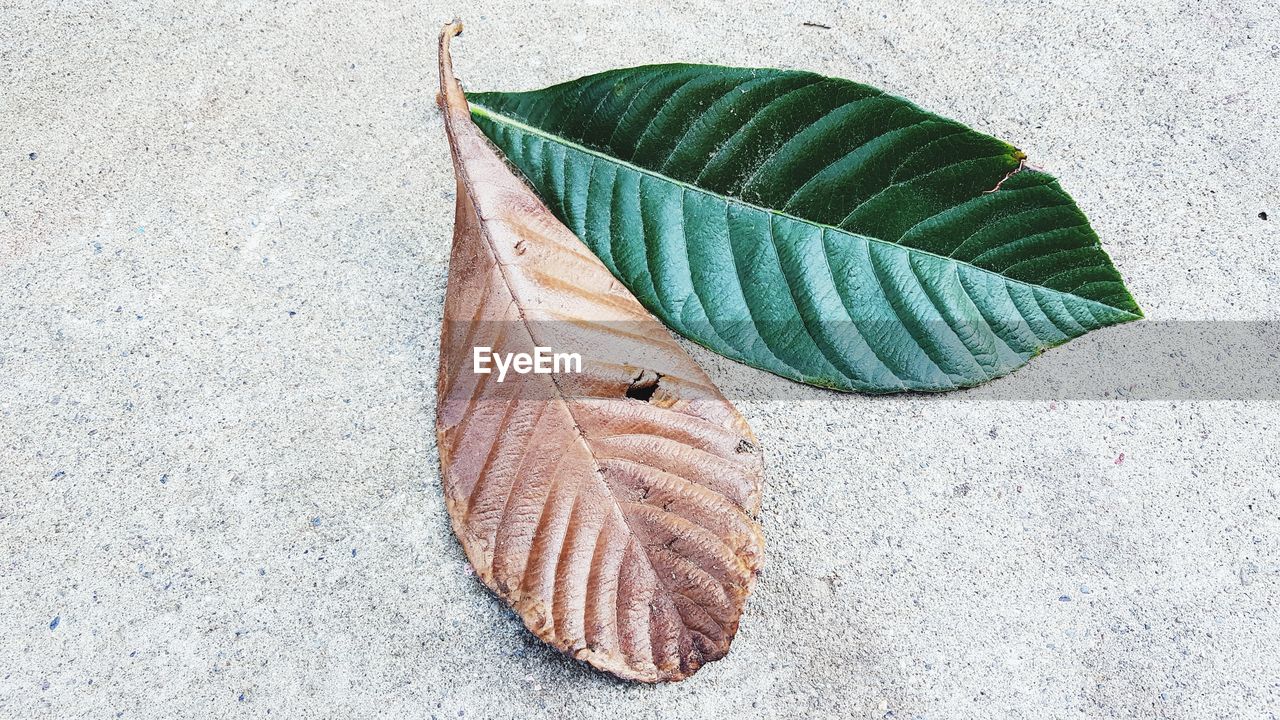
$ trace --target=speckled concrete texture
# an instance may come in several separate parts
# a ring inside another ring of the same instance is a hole
[[[803,68],[871,83],[1018,144],[1077,197],[1152,320],[1275,320],[1280,268],[1280,6],[1268,0],[1110,2],[580,3],[42,2],[0,3],[0,717],[462,717],[1271,718],[1280,712],[1280,403],[1224,400],[988,399],[979,392],[927,397],[845,397],[790,383],[693,349],[754,425],[769,466],[764,504],[769,559],[731,654],[680,685],[623,685],[544,648],[470,575],[443,510],[432,424],[438,333],[452,215],[453,179],[435,99],[434,42],[439,25],[457,14],[469,23],[455,50],[459,74],[471,88],[530,89],[605,68],[674,60]],[[1022,372],[1045,373],[1064,347]]]

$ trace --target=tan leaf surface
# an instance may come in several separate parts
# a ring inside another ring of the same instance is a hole
[[[466,100],[450,66],[449,39],[462,30],[457,22],[442,31],[440,49],[441,98],[458,181],[456,217],[442,340],[437,428],[446,499],[454,528],[480,579],[510,604],[538,638],[621,678],[651,682],[683,679],[727,652],[764,554],[757,517],[763,467],[749,426],[668,333],[515,175],[470,120]],[[494,353],[532,353],[536,345],[582,355],[582,373],[496,375],[473,373],[473,347],[490,346]]]

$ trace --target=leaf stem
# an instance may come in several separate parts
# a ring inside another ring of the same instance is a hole
[[[450,50],[450,40],[463,32],[462,22],[456,19],[442,28],[439,40],[439,58],[438,62],[441,92],[437,99],[445,115],[446,126],[450,134],[453,134],[453,122],[459,117],[469,122],[470,116],[467,102],[461,86],[454,74]]]

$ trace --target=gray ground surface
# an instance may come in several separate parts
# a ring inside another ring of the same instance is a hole
[[[1062,180],[1089,215],[1152,320],[1251,320],[1277,317],[1280,13],[1274,1],[750,3],[543,6],[524,1],[463,4],[69,3],[0,0],[0,718],[241,716],[562,717],[752,716],[1269,718],[1280,712],[1279,407],[1274,401],[985,400],[982,394],[888,398],[844,397],[796,385],[695,351],[753,424],[770,463],[764,511],[770,558],[730,656],[685,683],[657,688],[620,684],[546,650],[469,575],[443,509],[432,426],[438,336],[454,184],[434,95],[434,33],[454,13],[470,22],[456,49],[460,75],[474,88],[533,88],[609,67],[675,60],[798,67],[873,83],[1013,142]],[[1000,383],[1018,383],[1071,362],[1065,347]]]

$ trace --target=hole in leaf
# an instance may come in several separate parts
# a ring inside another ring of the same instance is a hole
[[[657,389],[662,374],[646,369],[640,372],[629,384],[626,390],[626,397],[646,402],[652,398]]]

